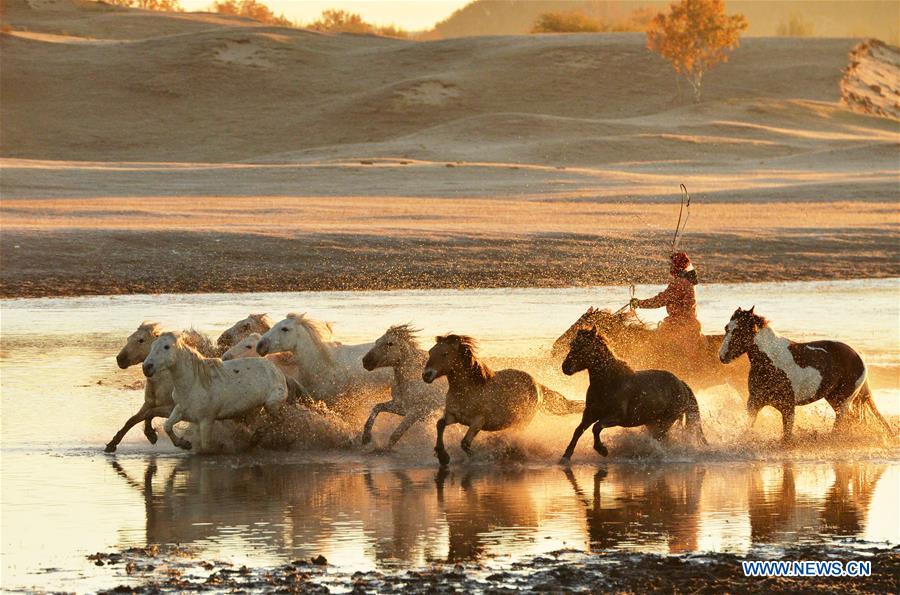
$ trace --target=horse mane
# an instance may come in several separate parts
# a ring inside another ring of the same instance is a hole
[[[607,309],[595,309],[589,319],[596,324],[601,319],[609,322],[610,326],[614,324],[628,329],[651,330],[649,326],[639,318],[628,311],[617,312],[613,312]]]
[[[604,335],[598,329],[594,328],[585,330],[591,334],[595,354],[596,352],[596,345],[602,345],[608,351],[611,361],[607,364],[607,368],[611,368],[615,371],[626,373],[634,373],[633,368],[623,359],[619,357]]]
[[[770,327],[770,320],[763,316],[759,315],[754,312],[755,306],[748,310],[745,310],[738,308],[733,315],[732,319],[739,315],[743,318],[748,318],[761,327],[759,328]]]
[[[273,323],[272,319],[268,315],[267,313],[263,313],[255,314],[252,313],[247,317],[254,320],[257,322],[267,330],[268,330],[272,327]]]
[[[332,324],[315,320],[307,317],[305,313],[289,313],[287,317],[303,327],[309,335],[315,348],[325,357],[327,361],[333,362],[333,357],[331,352],[327,343],[331,341],[333,336]]]
[[[217,352],[216,347],[208,336],[198,331],[194,327],[182,331],[180,336],[185,345],[189,346],[201,354],[207,357],[213,357]]]
[[[222,360],[218,358],[206,357],[192,346],[188,341],[188,335],[184,333],[175,334],[171,333],[176,339],[176,344],[179,349],[181,354],[185,354],[189,358],[194,376],[200,380],[201,385],[205,388],[209,388],[215,373],[222,367]]]
[[[402,341],[417,351],[421,349],[418,339],[417,334],[421,329],[414,328],[411,323],[407,323],[399,325],[393,325],[386,331],[385,335],[390,335],[399,341]]]
[[[158,322],[142,321],[137,330],[140,331],[145,331],[155,336],[159,336],[161,333],[160,326],[161,326]]]
[[[437,343],[445,342],[458,345],[459,347],[458,351],[463,359],[463,365],[472,375],[477,380],[484,383],[494,377],[494,373],[488,365],[478,359],[478,343],[476,339],[470,336],[465,335],[447,334],[447,335],[435,337]]]

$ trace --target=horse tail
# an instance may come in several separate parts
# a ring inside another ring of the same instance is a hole
[[[542,395],[542,404],[541,406],[544,411],[553,415],[567,415],[584,412],[585,407],[585,403],[581,401],[570,400],[561,394],[543,385],[538,385]]]
[[[880,424],[887,433],[888,436],[893,437],[895,434],[891,425],[878,410],[874,402],[873,395],[866,379],[860,390],[858,399],[864,402],[860,404],[867,406],[868,410]]]
[[[682,381],[682,394],[685,404],[684,420],[685,428],[693,433],[700,444],[707,445],[708,443],[703,432],[699,408],[696,397],[689,385]]]

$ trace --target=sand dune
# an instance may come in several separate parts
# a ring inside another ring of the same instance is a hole
[[[713,278],[733,280],[799,276],[900,275],[895,238],[900,216],[896,207],[900,126],[896,120],[854,112],[841,102],[841,80],[855,39],[750,39],[709,76],[702,104],[678,96],[671,67],[645,49],[642,34],[479,37],[423,42],[269,27],[244,19],[202,14],[165,15],[62,0],[33,8],[23,0],[9,0],[0,42],[0,134],[3,294],[54,293],[54,285],[107,291],[166,288],[165,271],[188,268],[181,290],[246,287],[240,279],[281,287],[266,275],[249,275],[256,263],[239,248],[258,237],[290,237],[278,257],[289,260],[314,246],[348,245],[307,265],[343,270],[342,282],[323,274],[306,280],[320,286],[392,286],[357,264],[416,242],[445,242],[445,259],[455,260],[452,283],[511,284],[622,281],[649,271],[612,261],[626,252],[652,268],[659,265],[639,255],[649,240],[666,236],[678,184],[685,182],[709,217],[698,229]],[[177,229],[153,283],[135,282],[109,262],[100,271],[78,245],[120,247],[128,263],[149,249],[159,229]],[[564,271],[554,277],[523,261],[498,276],[465,274],[488,254],[503,255],[502,242],[514,253],[554,259]],[[202,237],[229,247],[231,269],[191,286],[207,257],[193,253],[189,264],[178,256]],[[424,254],[391,273],[402,287],[433,283],[446,265]],[[47,254],[74,250],[88,269],[49,269]],[[727,267],[730,247],[755,254],[740,270]],[[813,259],[840,250],[848,253],[831,268]],[[580,250],[586,241],[607,247],[614,236],[621,250]],[[768,209],[754,221],[754,204]]]

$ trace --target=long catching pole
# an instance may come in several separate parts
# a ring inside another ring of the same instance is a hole
[[[681,197],[681,203],[678,220],[672,242],[671,253],[674,253],[676,249],[681,236],[686,226],[689,219],[690,213],[691,197],[683,182],[680,186],[682,192]],[[684,221],[682,225],[682,217]]]

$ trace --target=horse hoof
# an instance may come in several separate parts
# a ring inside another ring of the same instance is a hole
[[[158,435],[154,432],[152,433],[145,433],[145,435],[150,444],[154,445],[157,443],[158,439]]]
[[[601,456],[606,457],[607,457],[609,453],[607,448],[603,445],[598,445],[600,446],[595,447],[595,449]]]
[[[570,458],[565,456],[564,456],[562,457],[561,457],[558,463],[560,465],[565,466],[569,466],[570,464]]]
[[[450,462],[450,458],[449,454],[445,451],[436,451],[436,455],[438,459],[441,466],[447,466]]]
[[[185,450],[191,450],[192,448],[192,443],[188,441],[182,441],[177,445],[181,448]]]
[[[371,436],[369,435],[363,435],[360,440],[360,442],[361,446],[365,446],[371,442]]]
[[[104,450],[107,453],[111,453],[116,452],[117,448],[118,447],[114,444],[109,443],[111,444],[107,444]]]

